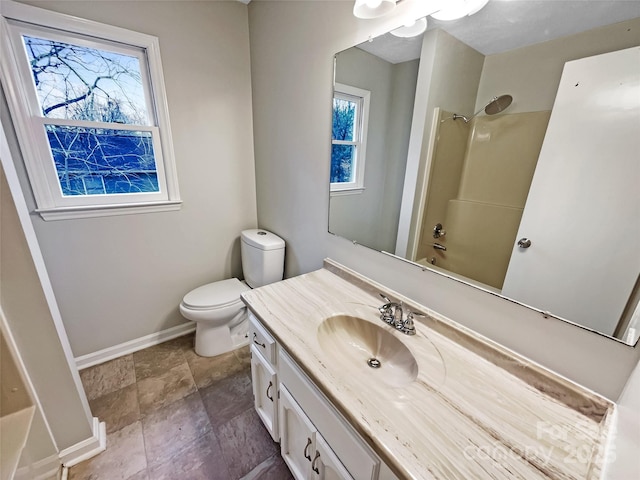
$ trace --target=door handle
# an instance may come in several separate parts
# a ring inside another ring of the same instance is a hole
[[[316,465],[317,460],[320,458],[320,452],[316,451],[316,454],[313,460],[312,465],[312,469],[316,474],[320,474],[319,469]]]
[[[273,402],[274,401],[273,396],[270,395],[269,392],[273,385],[272,381],[270,381],[268,386],[266,390],[266,394],[267,398]]]
[[[312,443],[312,441],[309,437],[308,440],[308,441],[304,449],[304,453],[303,451],[304,456],[307,460],[311,461],[311,457],[307,452],[307,451],[309,447]]]
[[[531,246],[532,242],[528,238],[524,238],[519,239],[517,243],[518,247],[523,248],[528,248]]]
[[[266,347],[265,343],[261,343],[257,341],[257,335],[254,331],[253,336],[253,343],[257,345],[263,347],[261,348],[266,348]]]

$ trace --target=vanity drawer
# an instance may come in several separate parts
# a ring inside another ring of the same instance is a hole
[[[268,362],[275,366],[277,361],[276,342],[269,332],[265,329],[256,317],[249,311],[249,337],[251,344],[255,346],[256,350],[260,352]]]

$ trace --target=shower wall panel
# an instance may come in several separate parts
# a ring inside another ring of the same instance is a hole
[[[428,203],[425,213],[422,239],[418,259],[434,259],[437,266],[498,289],[502,288],[509,260],[550,115],[550,111],[475,117],[468,125],[462,120],[444,120],[440,125],[434,156]],[[447,235],[436,240],[431,234],[432,227],[438,222],[442,223]],[[446,251],[433,249],[434,241],[446,246]],[[442,120],[452,116],[447,112],[443,112]]]

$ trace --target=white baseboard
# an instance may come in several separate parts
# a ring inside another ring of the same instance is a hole
[[[15,480],[52,480],[57,479],[61,471],[61,462],[57,454],[51,456],[39,461],[23,467],[18,468],[14,477]]]
[[[106,426],[105,422],[100,422],[97,417],[93,417],[93,436],[70,447],[63,450],[59,453],[59,459],[65,468],[69,468],[102,452],[106,449]]]
[[[189,322],[177,326],[136,339],[95,352],[77,357],[75,359],[77,367],[80,370],[141,350],[190,333],[195,331],[196,326],[195,322]]]

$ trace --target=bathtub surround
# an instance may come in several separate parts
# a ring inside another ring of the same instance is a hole
[[[436,124],[435,143],[431,160],[432,170],[429,181],[428,199],[422,223],[425,227],[417,251],[416,261],[427,266],[433,258],[436,266],[498,289],[502,288],[513,246],[549,118],[549,111],[510,114],[506,113],[495,117],[485,116],[477,117],[466,123],[461,119],[453,119],[454,112],[441,111]],[[436,251],[431,247],[435,241],[429,226],[441,223],[446,227],[447,235],[443,242],[448,248],[446,253]]]

